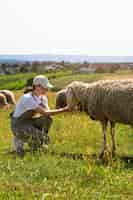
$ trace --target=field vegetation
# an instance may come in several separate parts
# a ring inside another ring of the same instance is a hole
[[[49,133],[51,141],[48,149],[42,149],[41,151],[34,154],[28,151],[28,147],[25,145],[26,153],[24,159],[19,158],[16,154],[12,152],[12,134],[10,128],[10,121],[9,114],[13,108],[11,107],[7,110],[0,110],[0,200],[71,200],[133,200],[133,129],[129,126],[118,124],[116,128],[117,137],[117,155],[115,159],[110,158],[105,162],[99,159],[98,157],[102,143],[102,133],[100,123],[93,121],[84,113],[76,112],[60,114],[53,117],[53,124]],[[120,72],[113,74],[101,74],[75,75],[70,71],[66,71],[64,72],[59,72],[56,74],[47,74],[57,89],[63,87],[73,80],[80,80],[89,82],[101,79],[107,79],[124,78],[133,77],[131,73],[127,72],[127,73]],[[27,73],[0,77],[0,89],[14,89],[17,100],[22,93],[27,80],[35,75]],[[51,108],[55,108],[55,91],[48,92],[49,103]],[[108,139],[110,142],[110,137],[108,133]]]

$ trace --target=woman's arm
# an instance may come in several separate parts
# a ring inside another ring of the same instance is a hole
[[[42,115],[49,116],[57,114],[64,112],[69,111],[69,108],[67,106],[63,108],[50,110],[47,110],[41,106],[39,106],[39,107],[35,109],[35,113],[36,112]]]

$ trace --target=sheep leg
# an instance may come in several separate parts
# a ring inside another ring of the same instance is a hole
[[[112,156],[116,155],[115,154],[116,149],[115,136],[115,123],[110,121],[111,128],[111,132],[112,146]]]
[[[107,122],[109,121],[106,120],[101,122],[102,126],[103,136],[103,143],[102,150],[100,154],[101,159],[103,157],[105,152],[107,149]]]

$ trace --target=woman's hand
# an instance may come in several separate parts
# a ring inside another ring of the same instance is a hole
[[[72,108],[73,107],[67,106],[63,108],[67,111],[71,111],[70,112],[75,110]]]

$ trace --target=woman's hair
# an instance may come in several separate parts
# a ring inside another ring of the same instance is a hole
[[[24,94],[31,92],[35,89],[34,86],[27,86],[24,91]]]
[[[34,91],[37,85],[33,85],[31,86],[27,86],[24,90],[24,94]],[[39,84],[38,86],[40,86]]]
[[[31,78],[27,80],[26,85],[24,90],[24,94],[31,92],[35,89],[33,85],[32,86],[33,82],[33,78]]]

